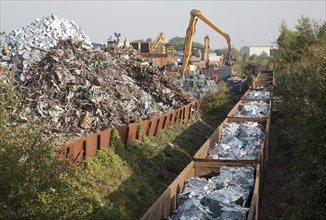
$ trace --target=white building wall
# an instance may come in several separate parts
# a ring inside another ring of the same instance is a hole
[[[270,55],[270,51],[272,48],[273,47],[258,46],[254,47],[256,46],[245,46],[240,49],[240,54],[242,58],[244,55],[248,55],[249,57],[255,54],[258,56],[262,54],[264,51],[269,57]]]
[[[270,51],[271,47],[250,47],[250,52],[249,56],[256,54],[258,56],[262,54],[264,51],[268,56],[270,55]]]
[[[246,46],[245,46],[241,48],[240,51],[240,56],[242,57],[247,54],[249,55],[250,53],[250,47]]]

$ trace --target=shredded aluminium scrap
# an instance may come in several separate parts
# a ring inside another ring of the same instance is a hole
[[[270,91],[269,91],[266,89],[259,89],[255,90],[252,89],[248,90],[248,93],[246,97],[248,99],[271,99],[271,95]]]
[[[22,103],[26,107],[21,115],[19,122],[22,123],[35,118],[44,126],[43,135],[54,137],[82,136],[82,135],[147,119],[167,112],[176,109],[184,104],[188,104],[193,98],[190,94],[183,91],[176,85],[173,79],[165,75],[163,71],[149,59],[145,59],[135,50],[130,47],[120,47],[114,44],[98,49],[91,48],[88,38],[75,23],[51,15],[40,20],[38,19],[29,26],[16,30],[5,36],[1,36],[1,43],[2,53],[0,57],[2,64],[8,68],[14,63],[18,68],[15,79],[15,86],[22,98]]]
[[[44,56],[42,60],[32,65],[26,75],[26,79],[17,89],[26,97],[26,101],[32,106],[25,113],[24,118],[27,119],[36,113],[39,117],[51,119],[45,131],[45,135],[63,135],[67,133],[79,134],[89,131],[94,132],[108,128],[127,124],[152,117],[177,108],[189,101],[192,96],[181,91],[173,82],[171,78],[166,77],[160,73],[157,67],[145,63],[142,57],[133,48],[120,48],[115,45],[99,50],[94,50],[84,43],[67,40],[61,41]]]
[[[182,89],[191,93],[194,98],[202,98],[211,91],[212,92],[218,92],[219,90],[219,85],[216,84],[214,80],[209,79],[205,78],[205,75],[201,74],[197,74],[193,75],[187,75],[186,78],[178,79],[176,82]]]
[[[13,64],[16,65],[21,81],[25,81],[25,74],[30,66],[32,64],[41,60],[42,58],[42,53],[56,46],[59,40],[69,39],[73,39],[78,41],[82,41],[90,45],[89,37],[87,36],[75,22],[62,18],[60,18],[56,15],[52,14],[41,19],[38,18],[29,25],[17,29],[11,32],[7,35],[0,35],[0,38],[1,64],[7,67],[12,67]]]
[[[248,199],[254,187],[254,173],[255,169],[251,166],[237,167],[225,167],[225,166],[220,169],[219,175],[208,179],[201,177],[192,177],[187,182],[184,191],[177,196],[177,208],[168,219],[171,220],[204,219],[235,219],[239,220],[246,219],[246,215],[249,210],[248,205]]]
[[[224,128],[222,130],[221,144],[216,143],[215,145],[209,148],[207,158],[219,159],[240,160],[252,160],[256,159],[261,145],[264,139],[264,126],[256,122],[244,122],[242,123],[226,123]]]
[[[264,118],[268,116],[268,112],[270,107],[268,103],[262,101],[258,102],[256,101],[252,101],[254,102],[248,102],[242,103],[240,107],[242,109],[236,113],[233,117],[241,117],[252,118],[256,117],[260,118]]]

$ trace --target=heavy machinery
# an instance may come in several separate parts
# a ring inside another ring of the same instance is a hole
[[[209,43],[209,37],[207,34],[204,39],[205,53],[205,58],[204,56],[205,64],[206,69],[209,69],[209,48],[210,50]]]
[[[190,14],[190,19],[186,34],[185,42],[183,59],[182,68],[182,74],[187,73],[188,71],[189,65],[188,67],[190,57],[192,52],[192,44],[194,35],[196,30],[196,26],[198,18],[200,19],[213,29],[220,34],[225,38],[228,45],[228,53],[225,59],[224,60],[224,65],[229,66],[233,65],[236,61],[232,56],[230,36],[226,33],[221,30],[206,17],[204,16],[200,10],[193,9]]]
[[[157,47],[161,39],[162,47],[161,45],[162,54],[166,54],[166,47],[165,38],[165,34],[161,32],[155,40],[151,46],[149,50],[149,53],[152,54],[156,51],[155,50]]]

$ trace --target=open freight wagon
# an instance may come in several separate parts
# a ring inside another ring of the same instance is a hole
[[[231,164],[226,164],[219,162],[199,162],[193,161],[186,166],[186,167],[163,193],[146,212],[141,219],[144,220],[160,220],[167,219],[177,208],[177,199],[178,195],[184,191],[186,183],[191,177],[204,177],[208,178],[211,177],[218,176],[221,169],[225,165],[228,167],[243,167],[247,165]],[[260,192],[261,178],[261,173],[260,164],[252,165],[255,170],[253,180],[254,178],[254,184],[249,197],[247,204],[248,211],[246,214],[246,219],[253,220],[258,219],[259,207]]]
[[[228,114],[227,117],[234,121],[245,121],[249,120],[250,121],[261,122],[267,119],[269,119],[270,120],[272,108],[272,101],[270,100],[252,100],[242,99],[234,106]],[[249,115],[247,116],[239,114],[238,113],[242,111],[245,113],[249,112],[245,110],[244,107],[245,106],[251,104],[255,104],[253,103],[264,105],[268,107],[267,111],[261,116],[254,116],[256,115],[251,116]]]
[[[268,158],[268,154],[269,134],[270,120],[266,119],[256,123],[264,128],[264,135],[258,149],[257,155],[253,158],[249,159],[229,159],[221,158],[217,159],[211,158],[207,158],[209,153],[209,149],[213,147],[216,144],[222,144],[222,131],[226,126],[227,124],[234,123],[239,124],[249,122],[253,123],[256,121],[251,121],[250,119],[242,120],[243,121],[235,120],[232,118],[226,118],[206,141],[199,149],[194,156],[192,160],[199,162],[213,162],[215,161],[226,164],[259,164],[264,171]]]
[[[262,87],[273,87],[274,83],[275,83],[274,72],[272,71],[263,71],[259,72],[255,80],[253,81],[251,86],[250,87],[250,88],[255,89]]]
[[[269,101],[273,99],[273,92],[268,90],[269,89],[261,88],[259,89],[249,89],[245,92],[241,98],[241,100],[259,101]]]

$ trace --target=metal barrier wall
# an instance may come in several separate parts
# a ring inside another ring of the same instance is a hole
[[[162,115],[154,117],[148,120],[145,120],[129,124],[130,125],[120,126],[115,128],[118,132],[122,143],[125,144],[129,141],[137,140],[142,141],[144,135],[154,136],[160,131],[166,129],[167,126],[185,122],[189,120],[194,114],[194,112],[198,111],[201,107],[202,100],[196,100],[191,103],[183,106],[175,110]],[[79,139],[72,141],[58,148],[58,151],[60,151],[59,158],[66,160],[73,163],[80,162],[86,158],[94,158],[97,150],[107,148],[110,146],[110,142],[111,134],[113,128],[109,128],[103,131],[88,135]],[[141,127],[138,126],[140,123]]]

